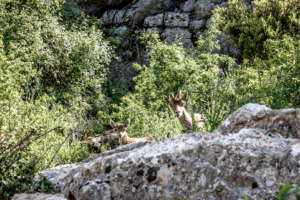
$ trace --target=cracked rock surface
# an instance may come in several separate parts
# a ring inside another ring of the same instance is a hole
[[[178,135],[155,143],[148,142],[126,145],[114,150],[103,153],[82,162],[65,173],[63,178],[57,175],[60,179],[52,177],[51,182],[59,182],[59,190],[66,199],[128,199],[174,199],[183,197],[187,199],[230,200],[241,198],[246,194],[249,198],[270,200],[277,199],[277,194],[281,187],[287,183],[292,184],[300,184],[300,142],[299,138],[300,122],[300,109],[272,110],[264,106],[256,104],[247,104],[234,112],[213,133],[195,133]],[[58,171],[54,168],[44,172],[49,178],[49,171]]]

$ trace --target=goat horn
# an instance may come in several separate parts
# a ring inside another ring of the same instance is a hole
[[[177,97],[180,98],[181,98],[181,90],[179,90]]]
[[[173,100],[174,97],[174,94],[170,92],[169,93]]]

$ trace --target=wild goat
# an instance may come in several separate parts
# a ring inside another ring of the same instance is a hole
[[[183,127],[187,124],[188,124],[191,128],[193,123],[191,115],[185,110],[184,105],[188,98],[188,93],[187,91],[181,99],[181,89],[176,97],[174,97],[174,94],[170,92],[171,93],[169,93],[172,98],[171,101],[165,94],[164,97],[165,101],[168,103],[173,110],[179,121]],[[204,128],[204,122],[202,122],[203,116],[198,113],[194,113],[194,117],[196,125],[199,128]]]
[[[123,145],[137,142],[144,141],[149,141],[156,142],[152,137],[148,136],[141,138],[131,138],[127,135],[126,130],[130,123],[130,119],[128,119],[123,123],[125,124],[118,123],[114,123],[113,120],[110,120],[110,125],[117,131],[117,135],[118,135],[120,141],[120,145]]]

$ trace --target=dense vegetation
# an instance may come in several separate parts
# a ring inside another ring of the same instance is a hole
[[[107,42],[102,39],[102,34],[94,25],[93,19],[82,19],[79,24],[70,25],[70,21],[64,22],[60,11],[63,7],[63,1],[21,1],[7,0],[0,3],[0,108],[0,199],[6,199],[14,193],[26,190],[36,171],[63,164],[78,162],[90,155],[86,146],[81,147],[78,141],[71,142],[74,136],[73,132],[79,129],[87,131],[95,122],[91,115],[101,107],[102,87],[106,80],[107,69],[103,66],[110,61],[112,54]]]
[[[186,106],[189,112],[204,113],[207,119],[204,131],[213,131],[230,113],[249,102],[263,104],[273,109],[300,108],[300,58],[299,25],[300,19],[299,0],[257,1],[255,9],[237,0],[229,1],[230,7],[216,9],[209,28],[205,35],[200,36],[195,50],[186,50],[179,42],[169,45],[162,41],[154,34],[145,34],[135,41],[131,38],[126,40],[132,42],[142,42],[149,50],[149,66],[133,65],[140,72],[134,79],[136,84],[133,91],[114,92],[110,86],[108,64],[114,56],[113,49],[130,48],[112,38],[104,39],[101,31],[101,22],[95,18],[87,16],[76,6],[64,6],[63,0],[32,0],[28,1],[18,0],[5,0],[0,2],[0,161],[0,199],[9,199],[14,193],[24,191],[29,188],[35,172],[58,165],[77,162],[91,155],[86,146],[81,146],[75,135],[82,131],[91,136],[104,130],[110,119],[120,122],[130,118],[131,124],[127,132],[137,137],[148,135],[159,141],[183,132],[195,131],[195,127],[191,130],[183,129],[162,97],[170,92],[176,93],[180,90],[189,92],[189,99]],[[221,31],[228,35],[234,45],[242,49],[243,57],[237,60],[228,56],[211,53],[213,49],[218,48],[217,36]],[[51,191],[51,186],[44,178],[34,188]]]

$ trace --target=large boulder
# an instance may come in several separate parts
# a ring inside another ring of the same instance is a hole
[[[84,161],[71,169],[55,180],[49,181],[59,183],[60,187],[56,188],[68,199],[146,199],[175,199],[179,198],[194,199],[229,200],[241,198],[245,195],[252,199],[276,199],[277,192],[285,183],[296,184],[300,183],[300,142],[299,138],[300,122],[300,109],[274,110],[258,104],[248,104],[233,113],[223,122],[219,128],[212,133],[195,133],[178,135],[160,142],[154,143],[148,142],[126,145],[114,150],[103,153]],[[48,169],[44,174],[48,179],[50,174]]]
[[[196,21],[197,20],[202,19],[206,19],[210,17],[211,17],[213,8],[214,7],[214,3],[210,2],[212,1],[202,0],[198,0],[196,4],[195,5],[194,12]]]
[[[24,194],[17,194],[13,196],[12,200],[68,200],[62,195],[64,194],[52,194],[40,193],[28,194],[22,193]]]
[[[165,26],[170,27],[188,27],[189,23],[189,15],[184,13],[179,13],[167,12],[165,15]]]
[[[191,34],[188,30],[180,28],[168,28],[161,34],[164,39],[166,39],[167,43],[170,44],[176,42],[182,42],[184,47],[189,48],[193,47],[191,40]]]
[[[78,168],[83,165],[87,164],[88,165],[94,162],[99,159],[100,156],[102,158],[122,152],[130,151],[134,149],[137,149],[150,143],[152,143],[148,141],[144,141],[146,142],[133,143],[128,145],[124,145],[116,149],[104,152],[86,159],[83,161],[79,163],[74,164],[64,165],[56,167],[39,172],[39,174],[43,175],[44,176],[54,185],[56,192],[61,192],[61,189],[64,183],[65,179],[70,172]],[[39,179],[39,176],[37,176],[36,179]]]
[[[195,0],[188,0],[186,1],[180,5],[180,10],[184,12],[192,12],[194,10]]]
[[[163,24],[163,22],[164,14],[158,14],[158,15],[146,17],[144,21],[144,26],[147,27],[151,27],[162,26]]]
[[[231,115],[222,123],[218,129],[214,131],[220,133],[224,135],[229,134],[237,133],[244,128],[260,130],[265,134],[269,136],[277,137],[300,139],[300,109],[291,109],[273,110],[265,106],[256,104],[247,104],[236,111]]]
[[[138,149],[117,153],[104,157],[99,157],[90,163],[82,165],[68,174],[61,191],[67,198],[84,199],[91,197],[98,199],[101,195],[115,199],[167,199],[183,197],[189,199],[239,199],[245,194],[254,199],[264,198],[269,199],[275,199],[277,193],[281,186],[287,183],[295,184],[300,182],[300,145],[294,130],[299,130],[299,110],[287,110],[273,111],[264,106],[253,104],[247,104],[227,118],[219,129],[210,134],[197,133],[178,135],[160,142],[148,144]]]

